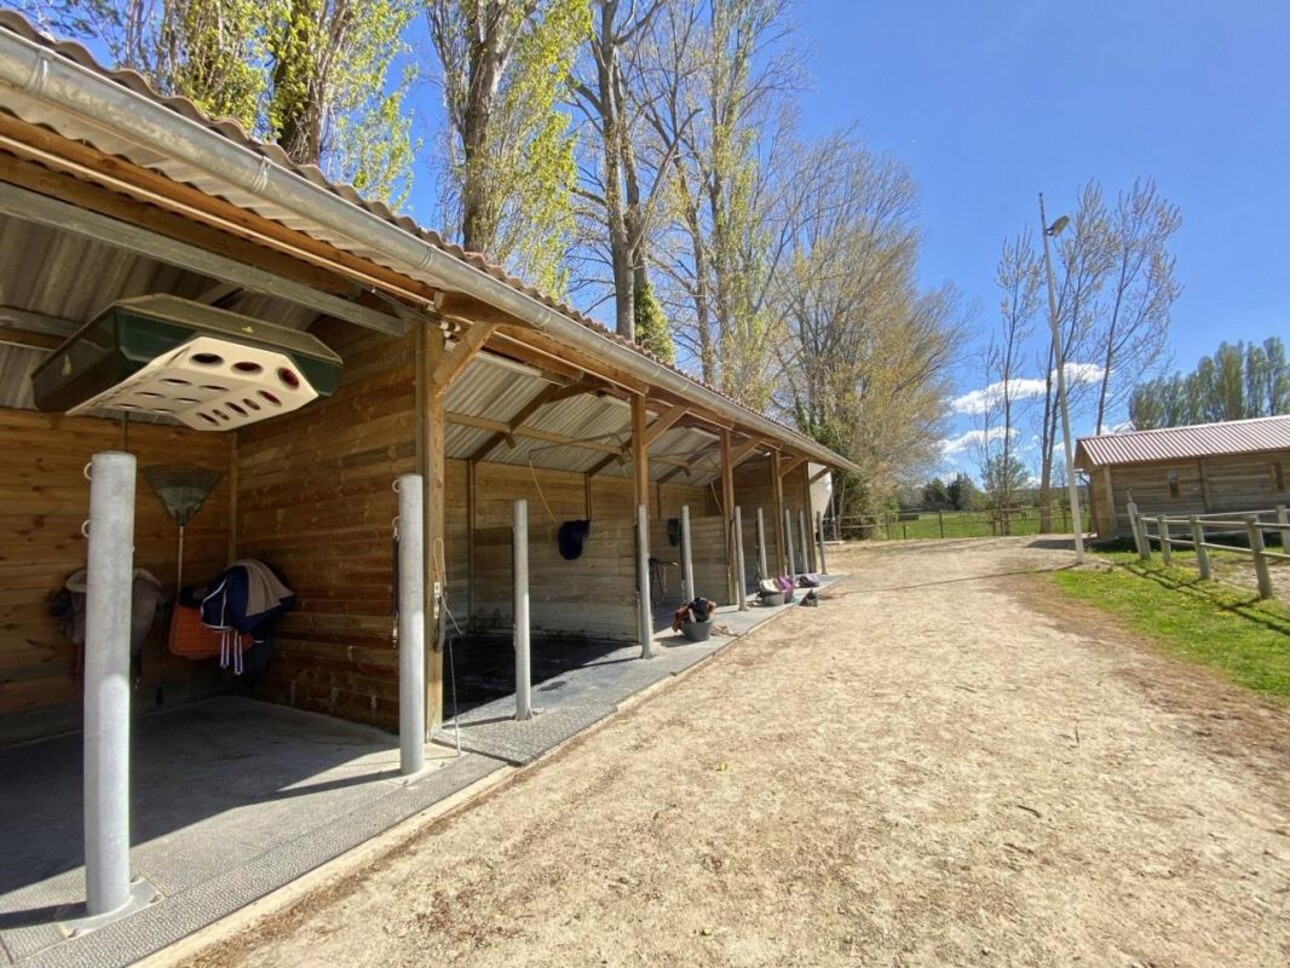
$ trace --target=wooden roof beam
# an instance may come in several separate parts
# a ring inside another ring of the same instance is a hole
[[[484,346],[496,327],[490,323],[475,323],[465,334],[451,351],[446,353],[437,364],[431,377],[430,392],[436,395],[443,395],[455,379]]]
[[[449,411],[443,416],[448,423],[501,433],[511,432],[517,437],[522,437],[554,444],[581,448],[609,455],[614,460],[619,459],[622,450],[621,446],[596,440],[586,440],[532,427],[520,427],[511,431],[508,423],[456,412]],[[684,466],[685,462],[671,457],[652,457],[653,461],[674,466]]]
[[[515,432],[521,428],[527,420],[544,407],[559,401],[594,391],[598,388],[598,384],[586,380],[568,385],[549,385],[533,396],[508,422],[510,429],[508,433],[499,432],[495,434],[471,455],[470,461],[475,462],[483,460],[499,445],[505,441],[514,446],[513,439]]]
[[[800,467],[809,460],[804,456],[795,456],[781,462],[779,468],[779,476],[782,478]]]

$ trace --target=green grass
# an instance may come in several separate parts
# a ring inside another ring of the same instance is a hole
[[[1258,600],[1254,594],[1197,578],[1194,570],[1176,565],[1167,567],[1157,561],[1143,563],[1132,553],[1106,553],[1099,556],[1117,566],[1110,571],[1078,570],[1054,573],[1053,579],[1065,593],[1125,619],[1134,628],[1150,636],[1164,651],[1216,669],[1231,680],[1262,693],[1290,699],[1290,609],[1283,603]]]
[[[920,512],[917,520],[899,521],[893,519],[890,523],[890,539],[905,540],[948,538],[990,537],[1003,533],[992,528],[991,513],[987,511],[945,511],[940,517],[934,512]],[[1037,508],[1014,514],[1011,521],[1010,534],[1020,536],[1039,534],[1039,514]],[[883,541],[888,537],[888,529],[880,518],[876,528],[866,530],[866,535]],[[1054,513],[1054,529],[1061,530],[1063,517],[1059,510]]]

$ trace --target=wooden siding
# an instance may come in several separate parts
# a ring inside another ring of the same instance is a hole
[[[692,559],[696,589],[695,594],[723,604],[727,604],[727,562],[724,543],[724,522],[720,516],[698,515],[703,510],[701,505],[691,505],[691,538],[693,546]],[[651,551],[653,556],[664,561],[677,563],[669,575],[665,597],[669,605],[681,605],[682,551],[680,544],[674,545],[670,542],[668,518],[651,522]]]
[[[396,476],[415,470],[412,343],[340,328],[324,331],[346,362],[338,394],[290,415],[243,429],[239,444],[238,553],[261,558],[278,568],[297,595],[297,609],[281,620],[274,638],[274,655],[268,672],[255,683],[254,692],[261,698],[391,728],[397,725],[397,653],[392,638],[392,523],[397,513]]]
[[[61,624],[48,615],[48,599],[60,590],[69,574],[85,566],[87,546],[80,529],[88,514],[90,486],[82,471],[95,452],[124,449],[120,422],[0,409],[0,445],[6,457],[0,466],[0,528],[4,533],[0,557],[0,616],[5,634],[0,639],[0,743],[79,728],[82,685],[73,675],[75,648],[63,635]],[[129,427],[128,446],[142,468],[150,464],[184,462],[220,470],[224,477],[187,529],[184,559],[186,584],[210,579],[225,565],[228,546],[231,436],[137,423]],[[191,662],[168,653],[164,621],[158,620],[142,652],[142,684],[133,696],[135,713],[212,694],[224,682],[213,660]],[[136,486],[135,566],[149,570],[161,581],[165,596],[173,599],[176,576],[177,528],[140,475]]]
[[[634,526],[626,522],[594,522],[580,558],[566,561],[558,552],[557,526],[533,521],[530,507],[529,554],[530,623],[534,635],[572,635],[630,641],[636,639]],[[473,624],[480,630],[510,632],[513,622],[512,594],[513,552],[512,527],[488,527],[475,531],[476,551]]]
[[[1115,511],[1115,522],[1111,523],[1106,500],[1105,468],[1095,468],[1090,475],[1097,492],[1093,499],[1094,523],[1100,537],[1125,536],[1130,534],[1127,508],[1130,492],[1141,513],[1178,515],[1259,510],[1290,503],[1290,490],[1276,488],[1274,465],[1279,462],[1283,465],[1286,483],[1290,483],[1290,450],[1260,454],[1239,455],[1173,462],[1161,462],[1108,468]],[[1178,473],[1179,495],[1173,498],[1168,488],[1170,471]]]
[[[778,572],[779,552],[776,525],[776,515],[769,457],[752,458],[738,466],[734,473],[736,502],[741,508],[746,560],[746,575],[750,581],[755,578],[758,559],[756,537],[756,512],[759,507],[763,510],[767,545],[766,555],[769,569],[773,572]],[[786,489],[792,481],[785,480]]]

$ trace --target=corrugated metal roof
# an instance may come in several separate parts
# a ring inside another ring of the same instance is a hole
[[[1290,415],[1278,416],[1079,438],[1076,465],[1082,468],[1252,453],[1290,449]]]
[[[379,203],[366,200],[351,186],[331,183],[315,165],[295,165],[278,146],[257,141],[231,120],[211,118],[184,97],[162,97],[136,71],[106,69],[80,44],[56,41],[39,32],[22,16],[12,11],[0,11],[0,29],[57,54],[82,68],[102,76],[263,157],[268,162],[292,172],[319,188],[330,192],[588,328],[742,407],[735,399],[609,329],[565,303],[524,283],[478,253],[468,252]],[[310,218],[220,178],[217,174],[168,157],[160,148],[115,134],[105,125],[77,118],[42,102],[38,93],[6,88],[6,108],[24,120],[50,128],[66,138],[84,141],[98,150],[160,173],[176,182],[186,184],[308,236],[399,272],[384,254],[328,230]],[[767,416],[782,427],[787,437],[801,437],[797,431]]]

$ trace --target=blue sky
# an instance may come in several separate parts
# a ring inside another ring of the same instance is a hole
[[[928,285],[950,280],[979,305],[978,330],[995,324],[998,310],[991,279],[1003,237],[1038,221],[1036,193],[1044,190],[1051,218],[1066,208],[1077,186],[1096,176],[1111,196],[1138,176],[1154,176],[1162,193],[1182,208],[1184,223],[1173,244],[1184,289],[1174,308],[1171,344],[1176,365],[1187,369],[1222,340],[1290,336],[1286,291],[1290,275],[1290,2],[1169,0],[1025,0],[978,2],[910,0],[894,3],[813,0],[798,12],[816,89],[801,99],[807,130],[823,132],[857,120],[870,145],[904,159],[921,185],[925,244],[920,272]],[[968,361],[958,375],[960,393],[979,387],[978,365]],[[975,469],[971,454],[949,458],[947,468]],[[971,419],[959,416],[949,433],[971,430]]]

